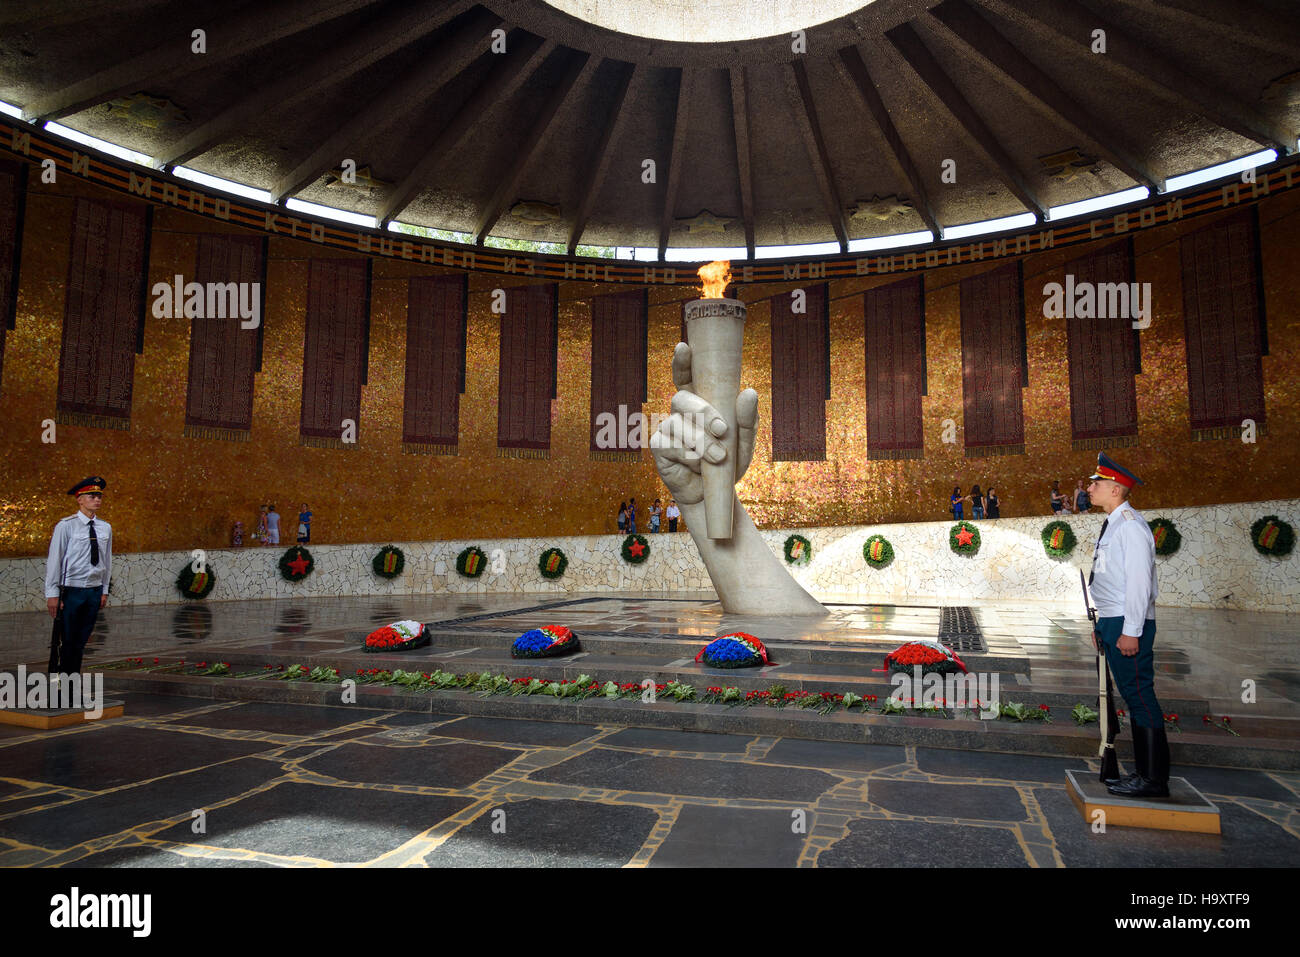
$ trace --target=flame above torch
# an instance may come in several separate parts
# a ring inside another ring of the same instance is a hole
[[[729,261],[714,261],[701,267],[697,273],[703,282],[702,299],[717,299],[724,298],[725,289],[732,279]]]

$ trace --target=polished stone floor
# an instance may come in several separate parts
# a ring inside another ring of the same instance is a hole
[[[47,733],[0,725],[0,866],[321,866],[361,864],[455,866],[755,866],[1256,867],[1300,862],[1300,773],[1191,766],[1177,769],[1223,809],[1221,837],[1118,828],[1094,834],[1066,796],[1064,771],[1093,763],[1080,759],[949,750],[915,744],[872,744],[339,706],[228,701],[129,692],[126,717]],[[776,647],[808,643],[876,652],[914,636],[934,637],[954,621],[976,636],[984,653],[1027,661],[1035,689],[1095,690],[1088,621],[1077,609],[1044,603],[969,603],[957,617],[936,607],[836,604],[826,621],[745,619],[724,615],[707,594],[447,596],[256,601],[112,607],[100,615],[87,662],[160,654],[216,659],[224,651],[324,656],[357,648],[358,634],[393,619],[414,618],[470,639],[449,654],[498,654],[510,635],[548,622],[644,650],[661,640],[680,657],[681,641],[744,628]],[[1294,621],[1282,615],[1160,609],[1156,656],[1161,695],[1203,698],[1241,715],[1241,680],[1257,683],[1256,714],[1300,717],[1300,646]],[[0,615],[0,667],[44,660],[49,617],[33,612]],[[825,664],[827,675],[862,666]]]
[[[0,726],[0,866],[147,867],[310,866],[613,866],[1194,867],[1294,866],[1300,859],[1300,774],[1196,767],[1179,770],[1222,809],[1222,836],[1117,828],[1094,834],[1066,795],[1064,770],[1088,764],[1079,760],[683,731],[335,707],[233,702],[133,693],[127,695],[127,717],[48,733]]]

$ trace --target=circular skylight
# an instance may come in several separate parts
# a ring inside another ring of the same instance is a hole
[[[551,6],[578,19],[615,32],[668,41],[707,43],[750,40],[790,33],[833,20],[868,6],[873,0],[649,0],[544,0]]]

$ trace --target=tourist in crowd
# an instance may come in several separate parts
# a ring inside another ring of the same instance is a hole
[[[950,498],[950,506],[954,519],[958,521],[963,520],[963,506],[964,498],[961,493],[959,487],[954,487],[953,492]]]
[[[276,510],[276,506],[272,503],[267,514],[267,520],[269,540],[269,544],[274,545],[280,544],[280,525],[281,517]]]
[[[636,517],[636,512],[635,497],[629,499],[627,515],[627,525],[628,533],[633,535],[637,534]]]
[[[1059,490],[1059,481],[1054,481],[1051,486],[1050,499],[1051,511],[1055,514],[1060,515],[1066,507],[1068,502],[1068,497]]]
[[[1091,505],[1090,498],[1082,480],[1078,480],[1076,484],[1074,507],[1075,512],[1079,514],[1087,513],[1090,509]]]
[[[999,501],[994,488],[990,486],[986,498],[986,506],[987,518],[992,519],[1000,518]]]
[[[668,531],[674,534],[678,529],[678,524],[680,517],[680,510],[676,504],[675,499],[671,499],[665,513],[668,523]]]
[[[258,519],[257,530],[253,537],[264,546],[271,544],[269,543],[268,505],[261,505]]]
[[[972,488],[972,492],[968,497],[972,504],[972,514],[975,519],[983,519],[985,516],[985,501],[979,485],[975,484]]]
[[[660,533],[661,518],[663,511],[660,499],[656,498],[650,510],[650,533]]]
[[[627,504],[625,501],[620,503],[617,519],[618,533],[622,535],[626,534],[627,524]]]
[[[298,543],[303,544],[309,543],[310,539],[310,525],[312,517],[312,513],[309,509],[307,503],[302,503],[300,507],[300,512],[298,516],[298,534],[297,539]]]

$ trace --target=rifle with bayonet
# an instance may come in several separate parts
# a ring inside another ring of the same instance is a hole
[[[1101,737],[1099,752],[1101,763],[1099,780],[1104,783],[1117,781],[1120,777],[1114,742],[1119,730],[1110,673],[1102,644],[1096,631],[1097,617],[1096,609],[1091,606],[1087,582],[1081,569],[1080,577],[1086,611],[1093,628],[1094,643],[1097,655],[1099,714]]]

